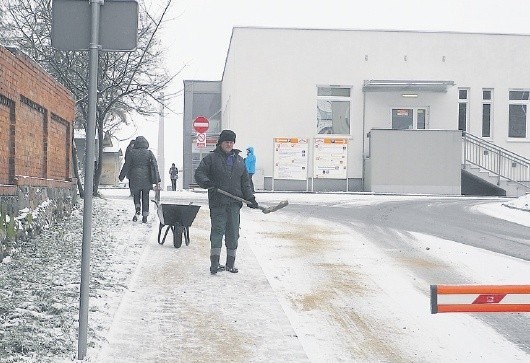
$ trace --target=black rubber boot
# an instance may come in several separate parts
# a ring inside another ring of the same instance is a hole
[[[235,256],[227,256],[226,265],[226,271],[228,271],[232,273],[238,273],[238,269],[234,267],[235,260]]]
[[[211,263],[210,268],[210,272],[211,274],[215,274],[218,272],[219,268],[219,264],[220,256],[218,255],[211,255],[210,258]]]

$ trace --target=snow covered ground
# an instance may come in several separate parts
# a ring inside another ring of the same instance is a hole
[[[529,361],[529,353],[506,339],[485,323],[479,314],[430,314],[429,284],[452,281],[426,282],[413,273],[416,268],[458,272],[460,280],[481,284],[528,284],[530,280],[530,262],[517,259],[416,233],[407,239],[400,251],[384,251],[354,228],[289,213],[287,209],[270,215],[243,208],[241,236],[237,264],[241,272],[236,275],[224,272],[212,277],[208,272],[208,217],[205,192],[163,192],[161,200],[186,204],[190,202],[203,205],[190,231],[192,243],[177,250],[168,241],[163,247],[156,244],[157,218],[153,213],[146,225],[131,222],[133,207],[126,189],[101,190],[106,199],[95,199],[92,250],[89,347],[86,362],[167,361],[306,361],[317,362],[360,361],[436,362],[443,361]],[[20,245],[13,256],[0,265],[0,362],[58,362],[75,360],[77,349],[77,330],[82,209],[62,224],[39,237]],[[286,199],[293,203],[320,203],[359,206],[409,198],[430,198],[426,196],[378,196],[358,194],[259,193],[257,200],[265,205]],[[476,211],[530,226],[530,195],[514,200],[485,201]],[[169,311],[157,314],[150,309],[154,300],[167,302]],[[154,340],[131,329],[131,325],[153,333],[166,332]],[[178,300],[192,297],[196,308],[178,305]],[[210,314],[216,318],[215,324],[209,324]],[[137,354],[125,359],[127,351]],[[143,317],[133,322],[134,314]]]

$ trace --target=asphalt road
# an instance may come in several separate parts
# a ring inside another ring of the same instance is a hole
[[[530,227],[524,226],[504,220],[473,212],[472,207],[480,204],[492,202],[490,200],[467,198],[446,199],[426,199],[399,201],[391,201],[378,204],[358,207],[331,208],[331,205],[290,205],[287,210],[297,213],[309,214],[315,217],[336,222],[359,226],[365,233],[370,235],[377,241],[386,241],[387,239],[377,237],[382,234],[387,234],[396,230],[422,233],[519,258],[530,262]]]
[[[473,207],[479,204],[492,202],[490,200],[470,198],[423,199],[385,202],[373,205],[337,207],[336,203],[312,205],[302,205],[290,204],[285,213],[296,213],[347,225],[362,233],[388,253],[407,248],[406,240],[409,232],[417,232],[519,258],[530,262],[530,227],[528,227],[472,211]],[[498,313],[500,314],[476,314],[476,316],[525,351],[530,353],[530,314]],[[456,271],[435,272],[427,266],[419,266],[413,270],[417,276],[427,281],[451,281],[448,283],[464,283],[465,279]]]

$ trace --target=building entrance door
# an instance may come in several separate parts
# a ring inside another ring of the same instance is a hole
[[[424,129],[428,128],[428,107],[410,108],[404,107],[402,108],[392,108],[391,111],[392,129]]]

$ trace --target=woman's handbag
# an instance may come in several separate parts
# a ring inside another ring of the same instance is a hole
[[[150,178],[151,184],[158,184],[159,181],[158,178],[157,166],[155,161],[154,156],[151,151],[151,154],[149,160],[149,168]]]

